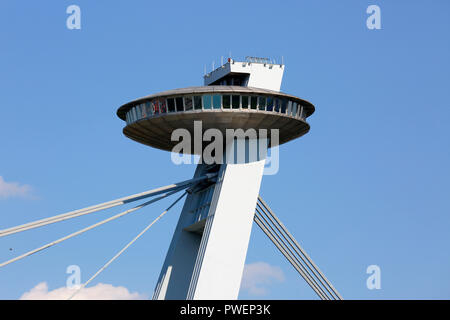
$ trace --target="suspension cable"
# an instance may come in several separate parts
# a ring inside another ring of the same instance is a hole
[[[148,225],[131,241],[124,247],[112,258],[102,267],[88,280],[73,293],[68,299],[69,301],[84,288],[93,280],[103,271],[115,260],[137,240],[156,222],[161,218],[180,200],[187,194],[187,191],[186,191],[178,198],[164,211],[155,219]]]
[[[259,219],[265,222],[265,226],[269,228],[272,235],[277,241],[277,243],[285,249],[290,257],[293,258],[296,263],[304,272],[308,278],[313,284],[316,289],[321,292],[321,298],[323,297],[324,300],[330,300],[335,298],[331,294],[331,298],[324,290],[316,280],[307,269],[308,266],[301,256],[300,257],[302,261],[300,261],[296,255],[292,250],[292,246],[286,239],[283,235],[276,231],[272,224],[268,220],[256,207],[256,212]],[[265,211],[260,210],[263,212]]]
[[[257,209],[261,210],[262,214],[261,215],[270,227],[279,237],[283,243],[289,251],[302,266],[304,266],[306,272],[313,280],[313,281],[320,289],[329,299],[335,299],[332,290],[329,289],[326,284],[323,280],[314,270],[308,263],[303,256],[295,246],[286,236],[280,226],[275,222],[273,217],[258,203],[257,205]],[[302,261],[301,263],[297,257],[299,257]],[[320,284],[316,282],[316,278],[320,283]],[[295,253],[290,250],[293,249]],[[270,222],[265,219],[267,218]],[[326,293],[324,289],[327,291]],[[313,274],[309,273],[312,272]]]
[[[313,272],[327,290],[327,291],[331,293],[328,289],[329,288],[339,300],[343,300],[343,298],[321,271],[317,265],[313,261],[292,235],[287,229],[284,225],[277,217],[269,207],[265,201],[259,196],[258,197],[259,201],[270,215],[277,223],[292,242],[294,245],[294,249],[297,248],[303,255],[309,263],[317,273],[312,270]],[[326,286],[323,282],[324,281],[328,286]],[[297,254],[299,252],[296,250]]]
[[[155,196],[163,193],[175,190],[181,190],[193,184],[203,180],[213,178],[216,174],[206,174],[206,175],[196,178],[180,182],[143,192],[95,205],[46,218],[6,229],[0,230],[0,237],[1,237],[24,231],[69,219],[95,212],[132,202],[146,198],[151,196]]]
[[[322,294],[314,285],[305,274],[304,270],[301,269],[294,261],[282,246],[280,246],[277,240],[272,234],[270,230],[264,224],[260,219],[258,215],[255,215],[255,219],[254,220],[256,223],[261,229],[269,238],[279,250],[291,264],[299,273],[302,277],[314,291],[322,300],[326,300],[326,299]]]
[[[151,200],[132,208],[106,219],[96,223],[66,236],[52,242],[46,244],[38,248],[34,249],[14,258],[4,262],[0,264],[0,268],[29,256],[33,254],[48,248],[59,243],[74,237],[92,229],[123,216],[142,208],[150,204],[167,197],[181,190],[174,190],[159,197]]]

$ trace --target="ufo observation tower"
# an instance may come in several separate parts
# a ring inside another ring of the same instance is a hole
[[[321,300],[342,300],[341,296],[259,194],[261,181],[264,174],[275,174],[278,169],[278,145],[302,136],[308,132],[310,127],[306,120],[315,110],[311,103],[295,96],[280,92],[284,64],[276,64],[265,58],[246,57],[245,61],[236,61],[230,58],[226,63],[204,76],[204,86],[171,90],[153,94],[127,103],[118,108],[117,115],[127,123],[123,129],[124,135],[140,143],[170,152],[174,163],[183,163],[186,155],[192,158],[197,155],[199,160],[193,178],[179,182],[11,227],[0,229],[0,238],[140,201],[137,205],[62,237],[0,262],[0,270],[14,263],[125,216],[179,192],[184,192],[86,281],[69,292],[67,299],[79,298],[82,291],[185,196],[186,198],[154,291],[153,299],[202,300],[233,300],[238,298],[253,221],[257,225],[317,295]]]
[[[192,190],[186,199],[158,280],[153,299],[237,299],[241,281],[253,221],[258,222],[258,209],[264,209],[258,196],[267,155],[267,149],[300,137],[308,132],[310,127],[306,120],[316,110],[311,103],[298,97],[280,92],[285,65],[272,63],[269,59],[248,57],[243,61],[236,61],[230,58],[226,63],[204,76],[204,86],[170,90],[149,95],[124,104],[117,110],[117,115],[126,122],[123,132],[125,136],[140,143],[156,148],[174,152],[180,142],[172,136],[175,130],[182,130],[192,136],[204,137],[211,130],[226,136],[230,132],[253,132],[257,135],[233,136],[232,140],[222,139],[219,143],[223,153],[219,158],[209,162],[204,159],[204,152],[207,147],[205,141],[190,141],[187,147],[176,152],[201,155],[193,178],[209,174],[214,176]],[[276,140],[272,134],[263,135],[260,131],[276,133]],[[252,150],[258,150],[256,156],[249,156]]]

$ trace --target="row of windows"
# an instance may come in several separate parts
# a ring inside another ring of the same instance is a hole
[[[211,95],[202,95],[166,98],[156,98],[152,100],[135,106],[128,111],[126,115],[126,119],[127,125],[141,119],[160,114],[196,110],[229,109],[251,109],[255,110],[268,111],[285,114],[297,118],[305,119],[305,113],[302,106],[297,102],[286,99],[275,98],[270,96],[254,96],[240,95],[215,94]]]

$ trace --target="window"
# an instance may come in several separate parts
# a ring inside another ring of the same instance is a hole
[[[167,103],[169,113],[170,112],[174,112],[175,110],[175,102],[174,98],[169,98],[168,100],[167,98]]]
[[[146,108],[144,103],[143,102],[140,106],[141,112],[141,118],[145,118],[147,117],[147,113]]]
[[[297,116],[297,102],[293,102],[292,113],[291,115],[295,117]]]
[[[242,96],[241,98],[242,108],[244,109],[248,109],[249,99],[249,97],[247,96]]]
[[[302,105],[299,115],[299,117],[304,120],[305,118],[305,113],[304,115],[305,112],[303,107]]]
[[[136,105],[135,109],[136,107],[136,113],[137,119],[140,119],[141,118],[140,105]]]
[[[231,96],[229,95],[223,95],[223,108],[228,109],[231,107]]]
[[[288,102],[287,109],[287,114],[290,115],[292,114],[292,101],[289,100]]]
[[[133,107],[132,112],[133,122],[137,120],[136,109],[136,107]]]
[[[184,98],[185,110],[188,111],[188,110],[192,110],[193,105],[192,104],[192,97],[188,96]]]
[[[266,97],[264,97],[260,96],[259,99],[259,110],[265,110],[266,104]]]
[[[158,100],[156,99],[152,101],[152,104],[153,114],[158,114],[160,113],[159,104]]]
[[[135,106],[136,121],[137,120],[141,119],[140,118],[139,105]]]
[[[267,100],[267,105],[266,110],[269,111],[273,111],[273,97],[268,97]]]
[[[166,113],[167,111],[167,107],[165,99],[159,99],[160,112],[162,113]]]
[[[213,100],[213,108],[216,109],[220,109],[221,107],[221,95],[214,95],[212,96]]]
[[[129,116],[129,112],[127,112],[126,115],[126,123],[129,124],[130,123]]]
[[[146,110],[147,115],[150,116],[152,115],[152,111],[150,102],[146,102],[145,104]]]
[[[287,105],[287,101],[286,99],[282,99],[281,102],[281,113],[285,114],[286,113]]]
[[[280,110],[280,100],[278,99],[274,99],[274,110],[275,112],[279,112]]]
[[[250,97],[251,105],[251,109],[257,109],[257,98],[256,96],[252,96]]]
[[[183,102],[183,98],[181,97],[177,97],[176,100],[176,110],[177,112],[181,112],[184,111]]]
[[[194,109],[197,110],[202,109],[201,98],[201,96],[194,96]]]
[[[203,95],[203,108],[206,109],[210,109],[212,108],[211,99],[212,98],[211,95]]]
[[[235,109],[239,109],[240,105],[240,96],[238,95],[233,95],[232,98],[232,108]]]

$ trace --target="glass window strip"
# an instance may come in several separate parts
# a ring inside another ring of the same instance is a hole
[[[251,96],[250,99],[251,104],[250,102],[251,109],[252,109],[256,110],[258,106],[258,97],[256,96]]]
[[[168,98],[167,101],[168,112],[175,112],[175,99],[173,98]]]
[[[189,111],[193,109],[193,100],[192,102],[193,97],[191,96],[186,96],[184,97],[185,111]]]
[[[280,113],[280,100],[277,98],[273,99],[274,101],[274,111],[278,113],[279,111]]]
[[[248,109],[249,107],[249,96],[242,96],[241,99],[241,105],[243,109]]]
[[[286,114],[287,104],[287,100],[285,99],[281,99],[281,107],[280,111],[282,114]]]
[[[211,95],[204,95],[202,96],[203,104],[203,109],[207,110],[212,109],[212,99]]]
[[[266,97],[262,96],[259,96],[258,99],[258,110],[264,111],[265,109],[266,111]]]
[[[229,95],[223,95],[222,98],[223,104],[223,108],[226,109],[230,109],[231,107],[231,96]]]
[[[177,97],[175,98],[176,110],[178,112],[183,112],[184,110],[183,97]]]
[[[223,97],[219,94],[216,94],[212,96],[212,107],[215,109],[221,109],[222,105],[222,101],[221,97]]]
[[[197,110],[201,110],[202,108],[202,97],[200,96],[195,96],[193,97],[194,103],[194,109]]]
[[[235,109],[239,109],[240,107],[240,95],[232,95],[232,108]]]
[[[273,111],[273,108],[274,100],[272,96],[270,96],[268,97],[267,98],[266,111]]]

